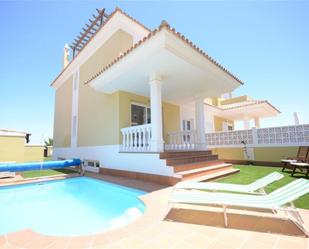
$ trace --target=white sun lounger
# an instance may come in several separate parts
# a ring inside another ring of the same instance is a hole
[[[305,179],[298,179],[276,190],[269,194],[257,196],[257,195],[236,194],[224,193],[214,193],[198,191],[174,191],[169,200],[168,213],[174,203],[205,205],[217,205],[223,207],[225,226],[229,225],[228,224],[226,210],[228,206],[249,208],[265,210],[270,210],[274,212],[281,210],[284,212],[288,219],[298,226],[308,237],[309,233],[305,226],[303,221],[298,211],[293,205],[293,201],[306,194],[309,193],[309,181]]]
[[[207,182],[182,182],[178,183],[173,187],[176,189],[196,189],[200,190],[219,191],[241,192],[242,193],[255,193],[266,194],[264,187],[273,182],[281,179],[285,176],[277,172],[274,172],[252,183],[246,185],[236,184],[223,183]]]

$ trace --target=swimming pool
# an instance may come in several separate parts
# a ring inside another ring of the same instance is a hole
[[[74,178],[13,186],[0,187],[0,234],[4,234],[28,228],[40,233],[48,235],[65,236],[70,236],[91,234],[120,227],[141,216],[145,208],[143,202],[138,199],[139,195],[145,194],[145,192],[135,189],[126,187],[87,177],[78,177]]]

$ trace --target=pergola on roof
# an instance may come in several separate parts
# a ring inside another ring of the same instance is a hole
[[[101,26],[105,23],[109,16],[105,13],[105,8],[101,9],[96,9],[98,13],[97,15],[92,15],[94,19],[89,19],[90,23],[85,25],[82,32],[80,32],[71,44],[70,47],[72,49],[73,53],[73,59],[77,54],[78,52],[82,50],[82,49],[91,39],[99,30]]]

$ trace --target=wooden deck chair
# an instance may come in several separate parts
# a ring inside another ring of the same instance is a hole
[[[292,167],[292,171],[291,176],[293,177],[296,172],[297,168],[300,172],[301,173],[305,174],[305,175],[307,179],[309,175],[309,152],[305,161],[306,162],[296,162],[290,163],[291,167]]]
[[[287,168],[293,169],[295,167],[291,166],[291,163],[302,163],[306,162],[307,157],[309,150],[309,146],[300,146],[298,150],[297,156],[293,158],[282,159],[281,161],[283,164],[282,173]]]

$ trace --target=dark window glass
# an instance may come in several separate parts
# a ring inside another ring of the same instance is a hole
[[[145,107],[137,105],[132,104],[131,107],[131,125],[133,126],[137,125],[141,125],[145,124],[146,117],[145,108]]]

